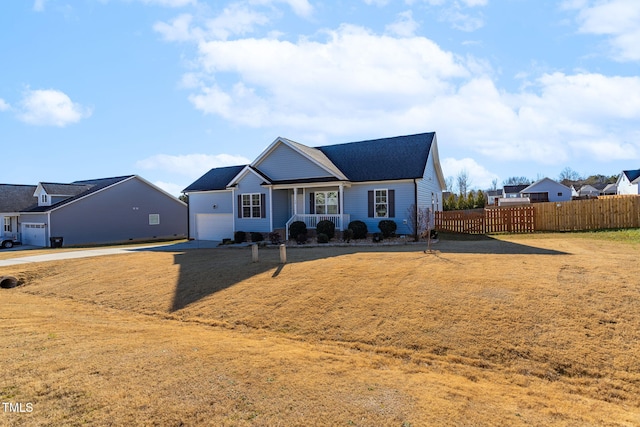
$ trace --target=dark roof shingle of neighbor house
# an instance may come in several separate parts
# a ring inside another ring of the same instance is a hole
[[[0,212],[10,213],[11,212],[19,212],[29,208],[37,203],[37,201],[34,196],[37,186],[33,185],[0,184]]]
[[[87,185],[67,184],[57,183],[46,183],[42,182],[44,183],[40,183],[47,194],[51,195],[70,196],[74,196],[81,193],[85,191],[89,188]]]
[[[530,186],[530,184],[522,184],[520,185],[504,185],[503,187],[505,195],[506,194],[518,193],[526,188]]]
[[[233,166],[217,168],[213,168],[182,191],[186,193],[196,191],[224,190],[234,177],[244,169],[246,165],[239,165],[237,166]]]
[[[136,175],[129,175],[117,177],[105,178],[73,182],[71,186],[84,187],[84,191],[78,193],[73,196],[50,206],[36,206],[30,209],[24,210],[24,212],[46,212],[64,205],[83,197],[87,196],[100,190],[125,180],[135,176]]]
[[[435,134],[435,132],[426,133],[333,145],[315,147],[321,151],[346,175],[349,180],[354,182],[422,178]]]
[[[638,170],[627,170],[623,171],[629,181],[632,182],[638,178],[640,177],[640,169],[636,169]]]

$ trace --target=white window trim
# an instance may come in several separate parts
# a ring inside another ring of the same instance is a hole
[[[153,226],[154,225],[159,225],[160,223],[160,214],[149,214],[149,225]]]
[[[319,215],[339,215],[339,192],[336,190],[329,190],[327,191],[322,191],[314,192],[314,212],[318,215],[318,206],[324,206],[325,212]],[[328,203],[329,198],[328,195],[330,193],[335,193],[336,195],[335,199],[337,204],[331,205]],[[325,199],[324,205],[319,205],[317,202],[317,198],[318,194],[323,194]],[[334,213],[328,213],[328,206],[335,206],[337,211]]]
[[[262,198],[261,193],[241,193],[241,207],[240,205],[241,213],[241,219],[261,219],[262,206],[261,204]],[[250,216],[245,216],[244,211],[244,207],[249,207]],[[245,205],[245,196],[249,196],[249,205]],[[255,206],[258,208],[258,216],[253,215]],[[256,205],[254,202],[254,196],[258,196],[258,202]]]
[[[373,199],[374,205],[374,218],[389,218],[389,190],[386,188],[381,188],[377,189],[374,189],[374,197],[374,201]],[[377,194],[375,194],[379,191],[384,191],[385,193],[386,202],[384,204],[386,205],[386,214],[387,215],[383,216],[378,215],[377,205],[380,205],[384,203],[378,203],[377,202]]]
[[[11,217],[5,216],[4,219],[4,232],[10,233],[11,231],[12,233],[12,228]]]

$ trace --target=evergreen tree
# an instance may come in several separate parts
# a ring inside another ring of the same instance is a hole
[[[447,199],[446,203],[447,207],[447,210],[454,210],[457,208],[456,204],[456,200],[454,194],[452,193],[450,193]]]
[[[483,191],[479,190],[478,193],[476,200],[476,205],[480,208],[484,208],[487,203],[487,200]]]
[[[462,210],[467,209],[467,200],[465,196],[461,194],[459,195],[458,196],[456,206],[457,210]]]
[[[468,192],[466,206],[467,204],[467,209],[474,209],[477,207],[476,204],[475,192],[472,190]]]

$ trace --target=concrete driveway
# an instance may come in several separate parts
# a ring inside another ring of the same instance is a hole
[[[0,260],[0,267],[22,264],[70,259],[129,253],[144,251],[166,251],[171,252],[198,249],[206,249],[217,248],[220,242],[218,241],[201,241],[194,240],[185,242],[162,244],[116,247],[102,248],[94,248],[79,250],[67,251],[52,249],[50,253],[30,256],[26,255],[27,251],[24,257],[15,258],[4,260]],[[23,250],[29,248],[22,246]]]

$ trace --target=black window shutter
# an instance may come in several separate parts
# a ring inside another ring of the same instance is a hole
[[[388,190],[388,213],[390,218],[394,218],[395,216],[395,190]]]
[[[265,193],[261,193],[261,218],[266,218],[266,195]]]
[[[373,218],[374,216],[374,193],[371,189],[369,192],[368,190],[368,217]]]
[[[311,214],[315,214],[315,194],[316,193],[312,192],[308,194],[310,195],[309,202],[309,213]]]
[[[240,194],[237,196],[238,204],[238,218],[242,218],[242,197]]]

